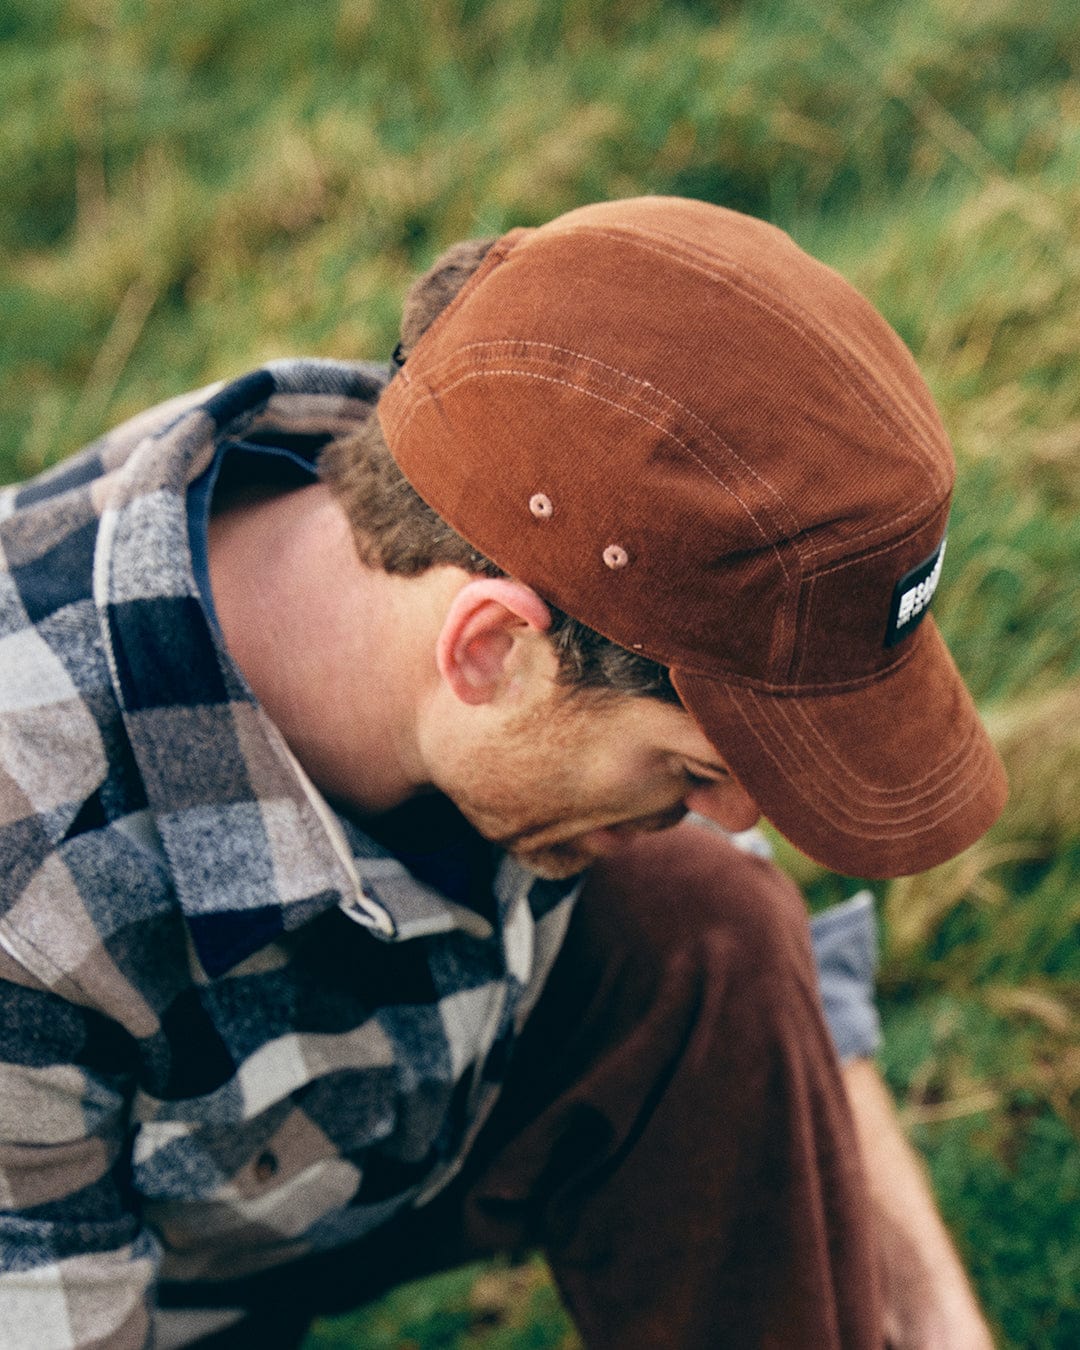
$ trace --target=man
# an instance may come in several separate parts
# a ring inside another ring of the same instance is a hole
[[[542,1246],[588,1346],[880,1346],[987,1346],[990,1341],[952,1250],[857,1035],[843,1078],[824,1026],[799,898],[770,866],[729,843],[764,814],[811,856],[854,875],[898,875],[942,862],[985,831],[1004,800],[1002,771],[926,611],[940,573],[953,466],[931,399],[901,343],[852,289],[769,226],[699,202],[648,198],[585,208],[542,227],[454,251],[410,292],[392,381],[370,367],[286,362],[148,414],[3,500],[1,971],[3,981],[0,1339],[17,1346],[295,1345],[313,1311],[350,1307],[400,1279],[476,1253]]]

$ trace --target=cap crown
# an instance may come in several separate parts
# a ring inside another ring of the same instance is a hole
[[[924,564],[942,540],[953,477],[952,452],[930,395],[906,347],[850,284],[765,222],[696,201],[649,198],[584,207],[542,227],[508,233],[418,344],[378,405],[384,431],[401,468],[423,498],[481,552],[562,609],[618,643],[678,669],[779,690],[839,688],[902,662],[907,645],[894,626],[897,583]]]

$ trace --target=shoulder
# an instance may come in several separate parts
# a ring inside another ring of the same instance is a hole
[[[66,1001],[99,1011],[137,1038],[155,1034],[159,1010],[170,998],[178,979],[189,979],[185,925],[168,871],[160,857],[138,839],[138,819],[134,817],[102,827],[74,832],[54,847],[41,847],[12,888],[6,875],[0,924],[0,946],[30,980]]]

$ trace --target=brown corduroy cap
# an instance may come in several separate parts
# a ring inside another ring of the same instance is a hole
[[[1004,772],[927,608],[940,575],[954,466],[949,444],[928,390],[906,348],[877,312],[839,275],[810,257],[777,228],[724,208],[677,198],[642,198],[584,207],[539,228],[508,232],[415,347],[377,406],[383,432],[402,470],[428,504],[477,549],[550,602],[621,645],[669,666],[679,696],[762,812],[800,849],[835,870],[862,876],[900,876],[939,864],[977,839],[999,814],[1006,795]]]

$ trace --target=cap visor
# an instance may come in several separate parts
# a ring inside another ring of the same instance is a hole
[[[880,878],[917,873],[950,859],[980,837],[999,815],[1008,793],[1004,770],[932,618],[927,619],[911,639],[906,656],[886,673],[836,693],[774,692],[674,670],[671,677],[682,699],[764,815],[802,852],[833,870],[853,876]]]

